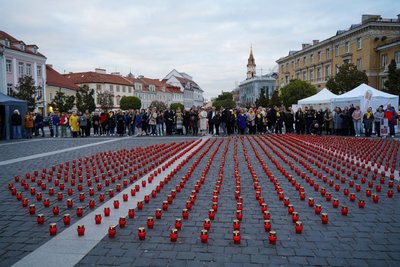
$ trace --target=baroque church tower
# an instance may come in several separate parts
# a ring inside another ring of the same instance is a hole
[[[252,48],[251,46],[250,52],[249,59],[248,57],[247,72],[247,79],[250,79],[256,76],[256,66],[255,61],[252,50]]]

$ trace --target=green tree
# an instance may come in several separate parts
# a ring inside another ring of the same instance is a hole
[[[259,96],[255,102],[256,107],[268,107],[269,105],[269,98],[266,94],[265,89],[265,87],[262,87],[260,91],[260,95]]]
[[[345,63],[339,67],[339,72],[334,76],[336,77],[331,78],[327,81],[326,86],[330,91],[336,94],[342,94],[351,90],[363,83],[368,84],[368,78],[365,71],[359,71],[355,65],[351,63]]]
[[[29,110],[32,111],[34,110],[38,101],[42,99],[42,88],[40,87],[35,87],[34,84],[34,79],[30,76],[24,76],[20,78],[19,79],[18,86],[15,87],[16,91],[12,90],[10,93],[10,95],[19,99],[27,101],[27,105]]]
[[[67,112],[71,110],[74,106],[75,98],[75,96],[69,96],[65,95],[65,93],[60,90],[58,91],[57,91],[55,96],[51,103],[50,104],[54,109],[58,109],[59,112]]]
[[[296,79],[297,80],[292,80],[286,85],[282,88],[281,89],[280,99],[282,100],[283,105],[287,107],[291,107],[293,105],[291,104],[296,104],[298,100],[308,97],[317,93],[317,91],[316,87],[309,83],[305,81],[298,80]]]
[[[233,99],[233,94],[230,92],[224,92],[216,98],[213,102],[213,106],[217,108],[215,109],[219,109],[222,107],[224,107],[230,109],[235,108],[236,104]]]
[[[159,111],[163,111],[166,110],[167,106],[164,102],[155,100],[153,101],[152,101],[149,107],[150,108],[157,107],[155,108]]]
[[[388,79],[384,84],[385,87],[388,93],[396,95],[400,95],[400,69],[397,69],[396,61],[393,59],[389,65],[388,68]]]
[[[76,106],[78,110],[79,111],[83,113],[87,111],[88,109],[89,113],[93,112],[96,108],[94,97],[94,90],[89,88],[87,85],[82,85],[79,89],[76,94]]]
[[[184,105],[180,103],[172,103],[170,104],[170,108],[172,111],[176,111],[178,108],[179,107],[181,111],[184,111]]]
[[[273,95],[272,93],[271,99],[269,104],[271,105],[269,106],[275,106],[280,107],[282,104],[280,99],[279,90],[274,90]]]
[[[114,107],[114,94],[107,90],[102,93],[99,93],[97,96],[97,102],[101,109],[105,112],[107,112]]]
[[[141,101],[138,97],[132,96],[123,96],[120,101],[120,109],[125,110],[136,109],[140,109],[142,104],[141,105]]]

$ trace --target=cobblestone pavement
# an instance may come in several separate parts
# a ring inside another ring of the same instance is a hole
[[[102,240],[76,265],[81,266],[115,265],[123,266],[255,266],[398,266],[400,262],[400,199],[398,190],[399,150],[398,141],[389,140],[375,141],[378,148],[388,148],[389,159],[382,157],[384,161],[394,162],[396,170],[393,182],[393,198],[386,195],[390,187],[389,168],[382,183],[380,169],[374,178],[374,168],[367,172],[367,166],[355,166],[357,162],[342,160],[344,164],[335,163],[345,169],[344,174],[333,166],[333,158],[340,158],[339,154],[333,157],[332,150],[319,147],[313,150],[309,143],[319,144],[313,139],[302,139],[295,136],[274,136],[209,138],[203,147],[183,164],[157,194],[139,211],[136,207],[134,218],[126,218],[126,227],[116,227],[116,236],[112,239],[104,232]],[[61,164],[82,160],[82,166],[91,163],[90,158],[100,152],[111,155],[116,151],[127,154],[132,149],[138,159],[145,153],[161,151],[170,152],[175,144],[181,150],[190,146],[197,138],[125,138],[107,143],[108,138],[68,139],[46,139],[30,142],[0,143],[0,162],[48,152],[61,152],[51,155],[0,166],[0,209],[2,213],[0,220],[0,266],[11,266],[52,238],[49,234],[49,224],[56,221],[59,234],[68,227],[63,225],[63,213],[70,212],[72,223],[79,220],[75,212],[77,206],[82,204],[84,216],[92,210],[88,205],[89,198],[96,200],[95,208],[103,204],[98,201],[100,193],[106,193],[106,199],[110,199],[104,179],[100,181],[104,188],[99,192],[93,182],[94,195],[90,196],[83,167],[83,191],[87,198],[80,204],[77,182],[72,195],[67,195],[71,177],[65,184],[62,202],[57,200],[58,187],[54,185],[57,170]],[[296,234],[292,215],[288,214],[288,208],[278,195],[279,190],[288,198],[298,215],[303,227],[302,234]],[[240,224],[241,244],[233,244],[233,224],[240,200],[242,204],[243,219]],[[218,205],[208,235],[208,243],[202,243],[200,237],[201,231],[215,201]],[[275,245],[269,244],[269,234],[264,228],[264,216],[261,203],[265,203],[264,208],[270,212],[270,223],[278,238]],[[166,210],[162,210],[162,219],[155,219],[156,209],[161,208],[176,187],[182,187]],[[23,207],[9,189],[10,183],[29,200],[28,207]],[[170,242],[170,234],[177,218],[182,218],[182,225],[176,242]],[[322,212],[328,214],[329,222],[322,225],[321,216],[315,214],[315,204],[322,204]],[[50,208],[45,208],[35,197],[39,191],[50,200]],[[45,181],[48,185],[45,191],[36,184],[45,167]],[[124,166],[114,166],[115,176],[122,173],[122,179],[129,179],[131,173],[123,174]],[[183,218],[182,212],[191,198],[193,202],[188,219]],[[37,192],[33,195],[20,184],[24,178]],[[365,196],[371,181],[372,185],[371,191],[379,197],[378,203],[373,203],[373,196]],[[338,142],[337,146],[355,138],[326,139],[332,144]],[[147,234],[144,241],[138,239],[138,227],[144,227]],[[44,225],[38,225],[36,216],[42,212],[46,219]],[[28,172],[33,176],[36,169],[38,173],[35,183],[24,176]],[[148,216],[154,217],[154,228],[150,229],[146,226]],[[72,198],[75,207],[68,209],[65,203],[67,198]],[[342,193],[346,187],[355,197],[355,201]],[[35,204],[36,210],[34,215],[29,215],[29,204]],[[348,206],[348,216],[343,216],[341,212],[342,205]],[[64,149],[93,144],[84,148],[62,152]],[[321,193],[322,187],[333,196],[331,200]],[[56,204],[60,209],[59,215],[53,215],[52,208]],[[132,172],[140,177],[139,170],[145,169],[136,162],[138,170]],[[54,196],[48,196],[50,186],[56,188]],[[359,199],[365,200],[365,208],[359,208]],[[340,203],[337,208],[332,207],[334,198]],[[300,193],[304,188],[305,200],[300,200]],[[309,206],[309,197],[314,199],[314,207]],[[351,156],[354,149],[347,150],[346,157]],[[309,180],[320,186],[316,191]],[[54,164],[55,170],[53,175],[48,174]],[[365,141],[365,145],[374,148],[372,143]],[[109,187],[116,189],[118,180]],[[381,193],[375,188],[381,183]],[[46,181],[49,175],[53,177],[51,182]],[[144,159],[142,165],[151,166],[151,162],[146,164]],[[355,178],[359,168],[362,174]],[[18,174],[20,182],[13,180]],[[349,186],[352,179],[355,183],[353,187]],[[261,199],[256,199],[257,189]],[[158,168],[156,162],[152,171]],[[138,201],[133,197],[128,201]]]

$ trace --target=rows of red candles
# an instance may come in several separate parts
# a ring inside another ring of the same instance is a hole
[[[332,161],[332,156],[326,154],[324,158],[320,155],[327,152],[318,152],[311,148],[309,152],[312,156],[305,159],[320,168],[329,175],[334,176],[337,180],[341,179],[341,183],[345,183],[346,179],[343,175],[340,179],[340,173],[336,172],[321,164],[320,162],[327,164],[338,171],[341,170],[344,175],[347,167],[347,175],[350,179],[349,183],[349,187],[352,188],[355,186],[355,192],[361,192],[361,185],[359,184],[355,184],[355,180],[359,178],[358,176],[362,173],[362,169],[365,169],[365,163],[350,161],[350,159],[343,156],[339,159],[335,158]],[[378,194],[382,189],[382,185],[385,184],[385,171],[381,172],[381,177],[378,184],[375,185],[376,194],[372,194],[371,190],[377,177],[378,170],[377,167],[372,175],[372,180],[368,179],[368,174],[372,167],[368,166],[361,179],[361,184],[366,184],[368,184],[368,188],[366,188],[366,196],[369,197],[372,195],[373,202],[377,203],[379,200]],[[393,197],[394,178],[394,174],[390,174],[388,185],[387,195],[389,198]],[[328,178],[322,173],[318,173],[310,167],[307,169],[320,179],[322,179],[324,183],[328,183]],[[356,201],[355,193],[349,193],[349,189],[345,188],[343,192],[345,195],[349,195],[350,201]],[[340,184],[334,184],[334,180],[330,179],[328,184],[335,187],[335,191],[340,191]],[[285,143],[280,143],[292,151],[296,145],[292,143],[290,147]],[[364,200],[360,199],[362,208],[365,204]],[[308,166],[305,162],[301,162],[304,167]],[[305,158],[304,153],[298,153],[301,156]],[[356,167],[358,167],[357,173],[351,173],[356,170]],[[343,168],[340,167],[340,163],[342,163]],[[400,191],[400,184],[398,187],[398,191]],[[313,160],[318,158],[318,161]],[[339,164],[336,166],[336,162]]]
[[[176,166],[176,168],[172,170],[164,180],[160,181],[159,185],[156,186],[156,190],[152,190],[152,197],[155,198],[156,196],[156,192],[160,192],[164,185],[168,183],[173,176],[186,164],[188,160],[186,159]],[[182,151],[176,156],[172,158],[166,163],[162,167],[163,171],[164,170],[174,163],[174,162],[193,148],[199,141],[194,143]],[[146,187],[147,184],[145,180],[142,180],[143,183],[135,185],[135,187],[131,189],[131,196],[135,196],[136,192],[140,191],[140,187]],[[116,225],[111,225],[108,230],[108,235],[110,238],[114,238],[116,234]],[[153,179],[161,173],[161,168],[158,168],[158,170],[148,176],[147,182],[152,183]],[[120,217],[118,222],[119,228],[125,228],[126,224],[126,217]],[[96,214],[94,219],[96,224],[101,224],[102,218],[101,214]],[[128,218],[133,219],[135,215],[134,209],[132,208],[128,210]],[[109,217],[111,212],[110,207],[104,207],[104,216]],[[119,208],[119,201],[117,198],[113,203],[114,210]],[[127,202],[129,197],[128,194],[122,194],[122,201]],[[139,231],[139,238],[144,238],[146,233],[143,231]],[[148,194],[144,197],[144,201],[147,203],[151,200]],[[148,220],[148,224],[154,224],[153,218],[149,216]],[[82,235],[79,231],[82,232],[82,228],[78,228],[78,232],[78,236]],[[195,154],[193,153],[187,158],[190,158]],[[137,204],[142,203],[140,200]],[[84,227],[83,230],[84,233]]]
[[[111,178],[113,184],[116,180],[110,168],[114,170],[115,175],[118,175],[118,180],[122,180],[122,173],[118,173],[118,165],[124,176],[128,175],[127,168],[129,168],[129,174],[131,174],[139,169],[139,175],[151,171],[158,164],[166,160],[188,145],[188,141],[177,144],[173,143],[168,146],[164,144],[157,146],[151,146],[145,149],[142,148],[132,149],[129,154],[126,149],[114,152],[98,153],[84,159],[73,160],[71,166],[72,171],[71,178],[71,186],[66,189],[69,196],[73,196],[73,188],[76,184],[75,179],[78,174],[79,184],[76,186],[79,192],[79,199],[82,203],[86,197],[82,191],[84,188],[82,170],[82,162],[85,166],[86,172],[86,183],[88,187],[92,185],[90,165],[97,184],[97,191],[101,191],[103,186],[97,173],[97,168],[102,173],[101,177],[107,187],[111,184],[106,177],[104,167],[107,171],[107,173]],[[52,182],[56,167],[54,164],[49,172],[43,168],[41,178],[37,178],[40,172],[34,171],[33,175],[26,173],[26,179],[21,179],[17,175],[14,180],[20,183],[25,191],[30,191],[31,196],[36,196],[36,201],[40,202],[43,197],[41,192],[37,192],[35,188],[29,184],[36,182],[42,189],[46,190],[46,174],[48,183]],[[64,164],[60,164],[57,173],[57,178],[54,179],[54,184],[60,191],[56,194],[54,188],[49,188],[48,193],[50,197],[56,195],[59,202],[63,200],[63,196],[62,192],[65,188],[65,184],[61,180],[62,173],[64,176],[64,182],[68,182],[69,176],[70,162]],[[17,200],[22,200],[23,207],[28,206],[29,198],[23,198],[21,191],[17,192],[16,186],[10,182],[9,187],[11,194],[16,196]],[[69,225],[71,220],[70,215],[66,213],[63,217],[64,224]],[[54,217],[60,213],[60,209],[58,205],[54,205],[52,209]],[[38,224],[43,224],[45,220],[44,214],[40,213],[37,218]],[[50,198],[45,197],[43,202],[44,208],[50,207]],[[83,207],[81,206],[76,209],[78,218],[83,215]],[[36,211],[34,204],[29,205],[29,213],[33,215]],[[129,183],[133,183],[137,178],[137,172],[130,177]],[[67,208],[72,208],[73,204],[73,199],[67,199]],[[88,206],[93,209],[95,205],[94,199],[90,199]],[[105,198],[104,192],[99,194],[99,201],[103,202]],[[110,198],[114,196],[114,189],[109,189],[109,194]],[[117,184],[115,188],[117,192],[121,192],[121,185]],[[89,195],[94,196],[94,188],[89,188]],[[124,178],[123,183],[125,188],[128,184],[128,180]],[[161,172],[161,169],[155,172]]]
[[[235,198],[237,203],[236,214],[235,218],[233,220],[233,240],[234,244],[240,244],[241,240],[240,231],[241,229],[240,224],[243,218],[243,198],[241,195],[241,180],[239,172],[239,168],[238,151],[238,145],[237,138],[235,138],[234,141],[234,151],[233,155],[234,163],[234,174],[236,186],[235,193]]]
[[[209,145],[198,157],[188,171],[184,178],[181,179],[180,184],[176,185],[175,190],[172,190],[170,195],[168,195],[167,200],[163,202],[162,206],[162,210],[167,211],[168,209],[168,205],[172,204],[174,199],[179,192],[184,188],[186,183],[191,177],[194,170],[196,169],[200,162],[204,157],[210,150],[216,142],[218,140],[214,139]],[[176,242],[178,236],[178,232],[182,226],[182,220],[178,217],[175,222],[175,228],[171,229],[170,237],[172,242]],[[144,227],[140,227],[138,230],[138,235],[140,240],[144,240],[146,236],[146,232]],[[146,223],[148,228],[151,229],[154,227],[154,221],[152,217],[153,216],[149,216]],[[207,140],[202,146],[192,153],[190,157],[186,161],[186,162],[190,159],[207,144],[209,140]],[[161,209],[156,209],[156,218],[161,219],[162,212]],[[182,215],[184,219],[188,219],[188,210],[184,208]],[[205,182],[203,177],[201,181],[197,181],[197,185],[198,191],[200,185]],[[220,143],[222,143],[222,139]]]

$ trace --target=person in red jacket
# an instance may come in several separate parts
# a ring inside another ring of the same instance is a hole
[[[395,127],[397,120],[397,114],[394,108],[394,107],[391,106],[391,104],[388,104],[384,114],[384,117],[388,119],[388,124],[391,138],[392,137],[394,137],[395,133]]]
[[[100,131],[100,136],[106,136],[107,132],[107,124],[108,114],[104,112],[102,112],[100,116],[100,120],[99,121],[101,126]]]
[[[61,138],[66,137],[67,137],[68,118],[68,115],[64,113],[62,113],[60,118],[61,134]]]

